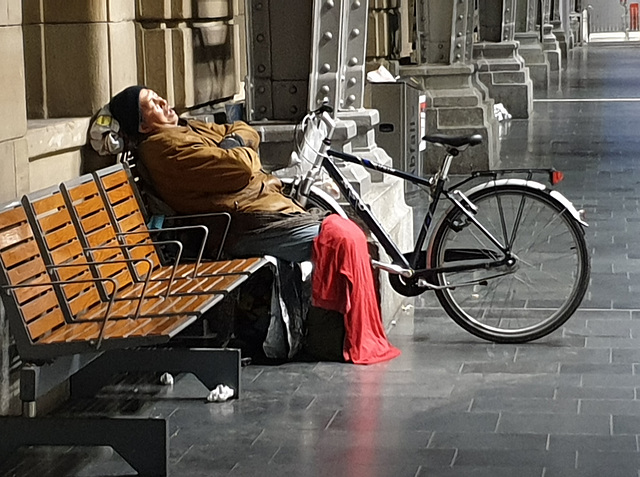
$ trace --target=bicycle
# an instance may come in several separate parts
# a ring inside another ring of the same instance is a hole
[[[533,179],[537,175],[545,175],[552,186],[562,180],[562,173],[554,169],[506,169],[474,172],[449,187],[451,163],[467,148],[481,143],[482,137],[476,134],[467,136],[427,135],[422,139],[445,148],[447,153],[436,173],[425,178],[330,148],[335,122],[327,105],[307,114],[301,124],[305,132],[303,146],[316,155],[309,169],[289,182],[290,196],[304,206],[317,206],[347,216],[338,202],[314,186],[324,172],[328,173],[355,214],[362,220],[390,258],[391,264],[373,260],[373,266],[389,273],[389,279],[394,291],[406,296],[414,296],[433,290],[446,313],[462,328],[483,339],[504,343],[523,343],[546,336],[567,321],[580,304],[587,290],[590,277],[590,262],[583,230],[587,225],[581,212],[562,194]],[[412,182],[427,192],[431,201],[412,250],[403,253],[336,165],[337,159]],[[434,226],[433,221],[443,197],[450,205]],[[474,181],[487,179],[463,193],[459,188]]]

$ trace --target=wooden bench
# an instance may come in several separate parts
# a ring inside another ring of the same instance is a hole
[[[193,373],[210,389],[221,383],[233,387],[240,394],[240,351],[231,349],[184,348],[164,347],[171,340],[268,262],[261,258],[247,260],[164,264],[146,227],[141,210],[129,199],[136,196],[130,183],[126,195],[110,193],[108,187],[101,192],[93,177],[84,176],[63,186],[64,194],[56,187],[33,193],[18,201],[0,207],[0,290],[12,333],[22,361],[20,395],[23,405],[23,417],[0,417],[0,462],[22,445],[110,445],[142,475],[168,475],[168,432],[165,420],[129,418],[61,418],[36,416],[35,400],[69,378],[72,395],[94,395],[111,375],[128,371]],[[127,228],[117,231],[113,224]],[[111,197],[111,204],[103,200]]]
[[[156,243],[145,223],[145,219],[132,187],[122,166],[116,166],[106,171],[118,171],[117,175],[98,176],[112,184],[115,177],[120,181],[118,187],[100,191],[99,185],[92,176],[87,175],[63,184],[61,188],[76,224],[83,247],[95,260],[129,260],[129,266],[121,264],[106,271],[98,266],[94,274],[104,278],[118,274],[119,278],[129,283],[141,283],[143,275],[147,273],[146,264],[134,262],[147,261],[151,263],[151,272],[147,275],[157,293],[169,292],[173,295],[194,291],[200,293],[222,289],[230,292],[267,263],[263,257],[217,261],[203,261],[199,259],[194,263],[176,263],[172,265],[165,265],[156,248]],[[138,291],[133,286],[134,294]]]
[[[214,274],[200,275],[192,279],[190,269],[186,277],[178,276],[170,283],[160,265],[154,269],[159,271],[160,279],[156,279],[153,273],[147,275],[150,285],[145,281],[139,282],[127,266],[141,260],[151,262],[149,257],[129,258],[118,241],[105,209],[105,204],[94,199],[102,197],[97,192],[95,183],[90,176],[84,176],[63,187],[69,195],[66,203],[57,187],[53,187],[25,196],[23,202],[42,241],[40,248],[50,272],[59,283],[54,285],[69,322],[101,319],[101,312],[113,297],[110,320],[117,320],[131,316],[157,318],[188,312],[200,316],[245,282],[248,277],[268,263],[264,258],[211,262],[205,262],[200,270],[220,270]],[[128,361],[112,358],[105,361],[97,361],[73,377],[72,384],[87,376],[78,387],[84,395],[96,392],[113,372],[127,371]],[[215,363],[204,362],[225,377],[224,381],[213,382],[206,371],[201,379],[206,385],[226,384],[236,390],[236,397],[240,392],[240,370],[234,357],[238,350],[210,350],[217,353],[216,359],[229,369],[223,373]],[[109,296],[108,287],[102,285],[111,281],[117,282],[118,288],[116,295]],[[177,367],[168,356],[161,360],[168,371]],[[70,208],[75,214],[75,227],[67,203],[78,196],[82,199],[74,202]],[[78,277],[97,276],[95,281],[88,280],[77,283]],[[148,242],[140,248],[154,248],[153,242]],[[230,358],[219,358],[222,353],[230,354]],[[93,256],[93,261],[86,260],[85,254]],[[88,199],[85,193],[88,189],[93,191]],[[90,209],[91,214],[79,215]],[[96,377],[104,377],[102,382]]]
[[[61,380],[50,378],[54,374],[63,375],[101,356],[95,346],[103,330],[100,321],[68,323],[65,319],[24,210],[17,201],[0,207],[0,283],[3,303],[18,350],[25,365],[21,374],[21,398],[27,403],[35,402],[38,392],[50,389]],[[127,418],[116,421],[101,419],[64,419],[23,417],[1,417],[0,422],[3,437],[0,441],[0,460],[4,461],[21,445],[110,445],[117,451],[142,475],[167,475],[167,462],[168,430],[166,421]],[[118,326],[106,327],[102,336],[105,347],[113,348],[146,343],[150,340],[156,343],[165,342],[194,320],[195,316],[174,316],[163,321],[145,320],[126,320],[118,322]],[[30,406],[25,408],[25,414],[31,414],[34,409]],[[40,364],[52,360],[57,360],[51,365]],[[47,378],[41,379],[41,374],[46,374]]]
[[[168,316],[183,313],[201,315],[223,298],[226,293],[225,283],[188,279],[181,282],[191,282],[192,294],[180,293],[182,287],[176,286],[173,294],[165,282],[145,280],[136,283],[129,272],[128,263],[141,262],[150,271],[152,266],[149,258],[129,259],[123,253],[120,245],[113,241],[88,249],[84,248],[59,189],[52,188],[25,196],[24,205],[37,228],[41,240],[40,247],[48,268],[59,283],[56,287],[61,302],[66,309],[67,321],[99,319],[103,314],[102,309],[112,302],[110,315],[114,320],[128,315],[135,318]],[[87,260],[85,253],[93,254],[93,260]],[[77,281],[79,277],[92,277],[88,280]],[[198,291],[200,286],[207,292]],[[115,294],[110,290],[116,286]]]

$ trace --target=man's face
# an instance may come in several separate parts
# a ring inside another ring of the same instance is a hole
[[[178,122],[178,116],[173,109],[169,106],[168,102],[152,90],[148,89],[141,89],[139,100],[142,119],[140,127],[140,132],[145,133],[151,133],[164,128],[177,126]]]

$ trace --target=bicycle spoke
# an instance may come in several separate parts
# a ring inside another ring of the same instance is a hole
[[[537,238],[541,236],[543,232],[545,232],[548,228],[557,223],[557,221],[562,220],[561,214],[557,214],[559,215],[554,216],[552,220],[545,225],[541,230],[537,231],[536,235],[532,236],[532,240],[529,246],[528,245],[529,249],[535,242]]]

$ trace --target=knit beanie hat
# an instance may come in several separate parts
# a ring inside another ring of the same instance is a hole
[[[132,138],[136,137],[139,133],[139,128],[142,119],[139,100],[141,90],[146,88],[146,86],[136,85],[128,87],[113,97],[109,104],[109,109],[112,115],[119,123],[122,131],[127,135]]]

